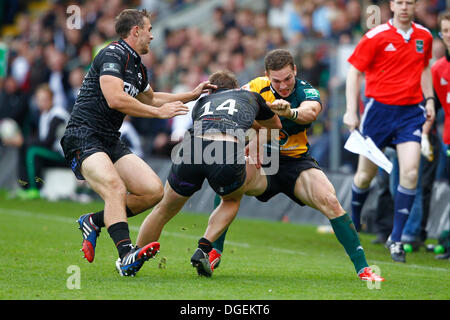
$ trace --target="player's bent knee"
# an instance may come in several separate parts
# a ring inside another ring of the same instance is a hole
[[[152,188],[151,193],[156,197],[161,199],[159,200],[162,200],[164,193],[164,187],[161,181],[160,180],[158,181],[156,183],[156,181],[152,183]]]
[[[150,205],[153,206],[157,203],[158,203],[163,199],[164,193],[164,189],[161,183],[156,186],[154,186],[154,187],[148,194],[149,201],[151,202]]]
[[[164,189],[161,184],[161,188],[160,188],[156,191],[154,195],[155,199],[155,201],[159,202],[163,199],[164,193]]]

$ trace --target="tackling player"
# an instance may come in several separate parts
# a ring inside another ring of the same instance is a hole
[[[85,179],[93,189],[101,196],[105,203],[104,210],[96,213],[82,215],[77,221],[83,237],[82,249],[88,262],[94,261],[96,241],[102,227],[106,227],[117,249],[119,256],[115,266],[122,276],[133,276],[146,260],[154,256],[159,248],[159,243],[151,243],[141,248],[133,247],[130,237],[127,217],[136,215],[152,207],[162,199],[163,187],[159,178],[151,168],[141,159],[130,151],[120,140],[120,129],[125,115],[149,118],[169,118],[188,113],[188,108],[182,103],[197,99],[204,90],[209,88],[209,82],[203,82],[191,92],[176,94],[153,92],[148,81],[146,68],[141,61],[141,55],[148,53],[150,43],[153,38],[149,12],[127,9],[121,12],[116,19],[115,28],[120,40],[111,43],[101,50],[95,58],[83,82],[64,135],[61,142],[66,159],[78,179]]]
[[[198,247],[191,259],[192,264],[200,275],[211,276],[213,271],[209,262],[209,253],[212,249],[212,242],[218,238],[233,220],[238,211],[242,196],[249,190],[264,188],[264,182],[254,166],[246,165],[244,154],[244,133],[253,125],[255,120],[261,125],[270,129],[281,129],[280,119],[271,111],[262,97],[256,93],[238,89],[238,83],[233,73],[226,71],[217,71],[209,77],[210,83],[216,85],[217,89],[198,100],[193,109],[192,114],[194,125],[181,143],[177,155],[178,159],[172,159],[173,163],[165,187],[163,199],[146,218],[140,229],[137,242],[140,247],[158,240],[164,225],[180,211],[185,203],[196,191],[200,190],[205,179],[222,200],[221,205],[212,212],[207,228],[203,236],[198,242]],[[215,156],[208,160],[209,152]]]

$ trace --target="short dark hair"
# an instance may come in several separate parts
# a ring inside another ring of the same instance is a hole
[[[446,10],[448,11],[441,12],[438,17],[438,27],[440,31],[441,29],[441,25],[442,21],[447,20],[449,20],[450,22],[450,10]]]
[[[49,84],[45,83],[44,83],[42,84],[41,84],[36,88],[35,93],[42,91],[46,92],[51,96],[49,97],[53,98],[53,92],[50,87]]]
[[[217,86],[217,89],[234,89],[238,87],[238,82],[236,77],[234,73],[230,71],[226,70],[221,70],[213,73],[209,78],[210,83]]]
[[[266,56],[264,61],[266,73],[267,72],[271,70],[276,71],[283,69],[285,66],[290,65],[293,70],[294,68],[294,59],[290,52],[288,50],[282,49],[277,49],[270,51]]]
[[[115,30],[118,35],[122,38],[127,38],[131,30],[134,26],[138,26],[142,28],[144,25],[144,18],[148,18],[150,21],[150,13],[145,9],[140,10],[134,9],[125,9],[119,13],[119,14],[115,19]]]

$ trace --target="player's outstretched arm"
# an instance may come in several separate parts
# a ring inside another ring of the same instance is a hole
[[[180,101],[184,103],[195,100],[200,97],[201,93],[207,93],[211,89],[216,89],[216,85],[211,85],[209,81],[203,81],[195,88],[191,91],[179,93],[154,92],[150,87],[147,91],[140,93],[137,97],[137,99],[142,102],[150,105],[158,107],[164,104],[176,101]]]
[[[100,77],[100,86],[105,98],[108,103],[109,107],[123,113],[134,117],[153,118],[160,118],[164,119],[173,117],[179,115],[188,114],[189,108],[179,101],[176,101],[164,104],[159,108],[152,105],[145,104],[136,99],[124,92],[124,84],[121,79],[113,76],[105,75]]]

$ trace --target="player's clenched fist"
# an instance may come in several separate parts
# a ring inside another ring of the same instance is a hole
[[[280,116],[289,117],[291,116],[291,112],[290,107],[291,109],[290,103],[282,99],[278,99],[271,102],[266,102],[267,104],[271,109],[274,112]]]

